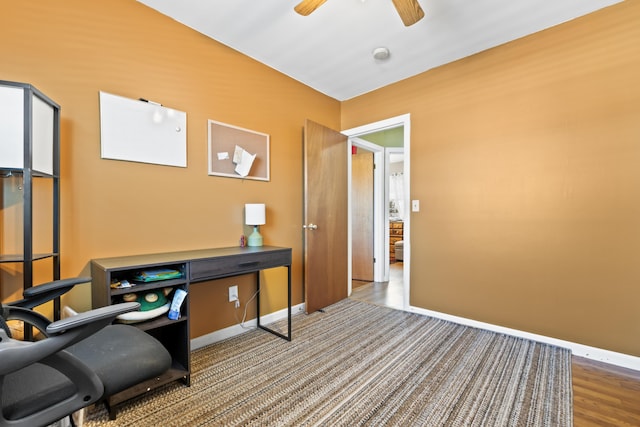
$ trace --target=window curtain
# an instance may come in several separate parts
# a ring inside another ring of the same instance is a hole
[[[402,220],[405,214],[404,199],[404,190],[403,186],[404,180],[403,173],[395,173],[390,175],[389,180],[389,200],[390,218],[391,220],[396,219]]]

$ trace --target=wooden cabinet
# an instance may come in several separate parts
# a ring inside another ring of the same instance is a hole
[[[389,244],[390,258],[390,262],[395,262],[395,243],[398,241],[403,240],[403,221],[393,221],[389,223]]]

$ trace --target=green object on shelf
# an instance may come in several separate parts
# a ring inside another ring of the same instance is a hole
[[[153,269],[141,271],[137,273],[133,278],[138,281],[147,282],[165,280],[180,278],[183,276],[180,271],[173,269],[159,268],[161,269]]]

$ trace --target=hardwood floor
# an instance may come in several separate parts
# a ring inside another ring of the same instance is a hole
[[[572,361],[574,427],[601,427],[608,426],[623,427],[627,426],[640,427],[640,371],[631,370],[579,357],[573,356]],[[351,298],[398,309],[402,308],[402,263],[391,264],[390,282],[354,283]]]
[[[640,426],[640,371],[631,370],[574,356],[572,360],[573,397],[574,403],[574,426],[578,427],[603,426]]]
[[[353,281],[352,286],[352,292],[351,299],[366,301],[374,304],[386,306],[399,309],[403,308],[403,262],[397,262],[390,265],[390,278],[389,282],[365,282]]]

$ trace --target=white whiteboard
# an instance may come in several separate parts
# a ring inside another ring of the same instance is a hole
[[[181,167],[187,167],[186,132],[186,113],[162,106],[155,103],[130,99],[100,91],[101,158],[108,159],[131,161]]]

